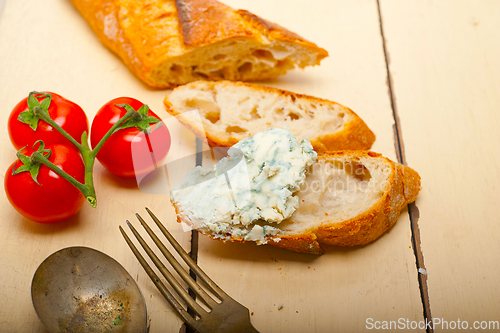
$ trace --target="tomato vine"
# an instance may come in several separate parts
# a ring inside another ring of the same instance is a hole
[[[137,111],[129,105],[123,104],[116,106],[124,108],[126,112],[107,132],[93,149],[89,147],[87,130],[82,132],[81,139],[81,143],[79,142],[51,118],[48,109],[50,105],[52,97],[50,93],[41,93],[34,91],[29,94],[27,101],[28,110],[20,114],[18,120],[29,125],[33,130],[37,129],[38,121],[42,120],[54,128],[75,147],[81,154],[85,168],[84,183],[80,182],[50,161],[49,162],[47,150],[43,148],[43,140],[41,144],[42,149],[35,150],[30,157],[21,154],[21,149],[18,153],[18,158],[22,159],[24,170],[13,170],[13,174],[21,172],[28,171],[29,167],[27,163],[35,164],[40,163],[45,165],[77,188],[83,194],[87,201],[92,207],[96,207],[97,203],[96,194],[93,179],[93,170],[96,157],[99,151],[110,136],[118,130],[131,127],[135,127],[145,133],[149,135],[150,128],[150,124],[159,122],[158,118],[148,116],[148,108],[145,104]],[[41,103],[37,99],[41,97],[44,98]],[[33,179],[36,181],[36,175]]]

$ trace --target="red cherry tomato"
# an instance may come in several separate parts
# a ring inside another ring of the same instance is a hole
[[[13,145],[18,150],[27,145],[31,146],[38,140],[43,140],[46,146],[57,143],[67,144],[72,144],[55,129],[43,120],[39,120],[37,129],[33,130],[29,125],[18,120],[19,114],[28,110],[27,98],[25,98],[14,107],[9,117],[8,124],[8,129],[10,138]],[[55,93],[51,93],[52,99],[48,111],[51,118],[77,141],[81,143],[81,136],[84,131],[88,132],[88,120],[82,108],[76,104]],[[40,103],[44,98],[40,95],[35,95]]]
[[[143,175],[153,170],[155,166],[159,166],[162,161],[166,156],[170,148],[171,141],[170,134],[165,124],[161,123],[151,124],[151,129],[150,134],[146,134],[134,127],[121,129],[109,137],[97,155],[97,158],[104,167],[113,174],[123,177],[134,177],[138,175]],[[117,104],[127,104],[133,107],[137,111],[144,104],[135,99],[126,97],[121,97],[112,100],[105,104],[97,113],[92,122],[90,139],[92,148],[94,148],[108,131],[127,111],[122,107],[118,107]],[[153,111],[149,110],[148,115],[160,119]]]
[[[22,215],[31,220],[42,223],[52,223],[70,218],[78,212],[84,203],[85,199],[82,193],[69,182],[61,177],[44,165],[40,167],[37,179],[38,185],[32,178],[30,172],[22,172],[12,176],[13,167],[17,168],[24,164],[19,159],[10,166],[5,175],[4,183],[5,191],[10,202],[15,209]],[[49,160],[80,182],[84,183],[84,174],[85,170],[83,162],[78,151],[67,145],[57,144],[45,147],[52,151]],[[31,156],[33,149],[24,149],[25,155]]]

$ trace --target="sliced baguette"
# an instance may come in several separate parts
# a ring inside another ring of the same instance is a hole
[[[420,190],[420,176],[412,169],[394,162],[377,153],[366,151],[338,151],[319,154],[316,163],[310,168],[304,184],[298,192],[299,206],[290,218],[278,223],[269,223],[270,226],[280,229],[280,233],[276,235],[269,235],[266,239],[267,244],[298,252],[317,254],[323,253],[320,243],[342,246],[364,245],[379,237],[395,223],[402,209],[409,203],[414,201]],[[226,241],[245,242],[241,236],[214,234],[194,224],[194,228],[214,239]],[[190,216],[184,216],[173,201],[179,222],[188,221]]]
[[[199,81],[176,88],[164,100],[166,110],[177,118],[200,137],[206,138],[211,146],[230,146],[245,138],[272,127],[285,127],[300,140],[305,138],[309,140],[317,152],[347,149],[351,150],[360,149],[369,149],[375,140],[375,135],[358,115],[348,108],[334,102],[322,99],[249,83],[226,81],[213,82]],[[196,122],[181,115],[191,110],[199,109],[202,123]]]
[[[102,43],[119,56],[123,61],[139,78],[152,87],[169,88],[198,80],[265,80],[278,77],[296,66],[303,68],[307,66],[318,65],[322,59],[328,56],[327,51],[278,25],[263,19],[245,10],[235,10],[215,0],[71,0],[86,20]]]

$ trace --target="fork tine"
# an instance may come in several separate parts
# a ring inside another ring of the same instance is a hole
[[[152,260],[156,266],[178,294],[183,298],[186,303],[193,308],[200,317],[205,312],[186,291],[166,268],[156,255],[129,221],[127,221],[127,224],[132,231],[134,235]]]
[[[215,302],[210,295],[205,292],[181,266],[171,253],[154,233],[149,226],[139,214],[136,214],[136,216],[146,231],[175,270],[176,270],[179,275],[200,298],[211,310]]]
[[[179,303],[161,281],[156,274],[145,260],[138,250],[127,235],[121,226],[119,226],[120,231],[125,239],[128,245],[150,278],[157,288],[161,293],[167,300],[172,307],[177,311],[184,321],[188,323],[192,326],[196,325],[196,321]]]
[[[229,298],[229,297],[221,288],[216,285],[214,281],[209,278],[208,276],[194,261],[185,251],[182,247],[175,239],[154,214],[146,207],[148,213],[177,252],[178,252],[191,269],[195,272],[197,276],[201,278],[201,279],[214,294],[218,295],[222,301],[224,297]]]

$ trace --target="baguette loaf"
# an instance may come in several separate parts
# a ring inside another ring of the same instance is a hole
[[[289,218],[277,223],[258,221],[253,224],[263,227],[270,226],[280,231],[266,236],[259,242],[298,252],[317,254],[323,253],[320,243],[342,246],[364,245],[379,237],[395,223],[402,209],[409,203],[413,202],[420,190],[420,176],[412,169],[394,162],[377,153],[366,151],[339,151],[319,154],[317,160],[309,170],[304,183],[298,193],[299,207]],[[238,232],[219,234],[200,225],[191,225],[196,229],[214,239],[241,242],[256,239],[248,238],[249,232],[241,232],[248,237],[238,236]],[[173,201],[179,222],[192,222],[189,216],[180,208],[181,203]],[[249,230],[250,226],[235,226],[234,227]]]
[[[265,80],[278,77],[296,66],[303,68],[307,66],[318,65],[322,59],[328,56],[327,51],[278,25],[265,20],[245,10],[235,10],[215,0],[71,0],[89,24],[102,43],[119,56],[132,71],[149,86],[160,88],[169,88],[198,80]]]
[[[207,139],[210,146],[231,146],[244,138],[252,136],[256,133],[274,127],[285,127],[300,140],[305,138],[309,140],[317,152],[347,149],[351,150],[362,149],[369,149],[375,140],[375,136],[362,119],[350,109],[334,102],[309,96],[297,94],[279,89],[248,83],[225,81],[214,82],[198,81],[176,88],[165,98],[164,103],[168,112],[175,116],[198,136]],[[182,113],[199,109],[202,123],[196,123],[187,118],[182,117]]]

